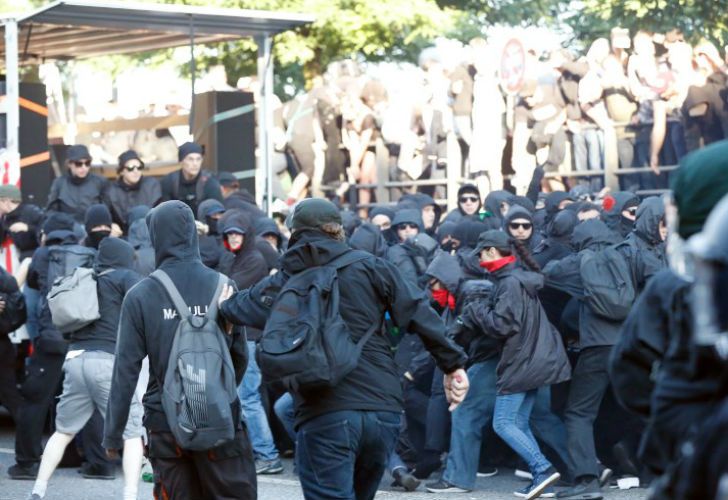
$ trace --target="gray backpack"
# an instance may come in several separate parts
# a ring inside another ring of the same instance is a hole
[[[581,251],[580,272],[586,302],[594,313],[604,318],[614,321],[624,320],[628,315],[636,299],[636,293],[629,265],[625,259],[613,245],[596,252],[588,250]]]
[[[220,274],[217,288],[204,317],[193,315],[168,275],[161,270],[156,270],[150,275],[162,284],[178,312],[180,319],[169,356],[162,394],[162,403],[168,424],[178,444],[182,449],[198,451],[210,449],[233,440],[236,428],[231,407],[238,399],[234,368],[224,335],[217,323],[217,302],[223,287],[228,281],[224,275]]]
[[[99,304],[97,290],[97,278],[114,270],[110,269],[97,275],[93,269],[78,266],[70,275],[57,279],[48,293],[47,298],[53,324],[62,334],[76,331],[100,319]]]

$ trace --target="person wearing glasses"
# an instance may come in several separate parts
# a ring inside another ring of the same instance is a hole
[[[146,167],[136,151],[129,150],[118,156],[118,166],[117,170],[118,178],[116,182],[110,184],[106,192],[104,201],[111,211],[113,222],[126,234],[128,230],[128,215],[131,208],[142,205],[150,207],[155,206],[162,196],[160,183],[156,178],[143,176]]]
[[[108,183],[103,177],[90,172],[92,158],[85,145],[72,145],[67,150],[65,164],[67,168],[67,172],[54,180],[52,184],[46,209],[50,212],[59,212],[71,215],[78,223],[83,224],[86,211],[90,205],[101,203]]]
[[[541,239],[538,232],[534,230],[533,216],[527,209],[519,205],[512,205],[509,209],[504,218],[503,225],[503,230],[512,238],[520,241],[524,243],[525,247],[531,251],[537,246]]]
[[[482,200],[477,186],[472,184],[465,184],[459,188],[457,197],[458,201],[457,208],[452,211],[446,216],[445,221],[449,221],[457,223],[466,218],[477,219],[482,205]]]

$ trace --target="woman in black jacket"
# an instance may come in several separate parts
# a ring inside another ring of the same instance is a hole
[[[543,276],[517,268],[511,245],[514,244],[522,263],[534,270],[539,269],[519,240],[511,240],[502,231],[487,231],[481,235],[476,250],[480,256],[481,266],[487,269],[495,283],[492,299],[484,301],[476,301],[464,307],[462,322],[478,327],[485,335],[500,341],[501,352],[496,374],[496,395],[493,423],[494,431],[528,463],[534,481],[520,493],[530,499],[547,491],[560,475],[541,452],[530,428],[529,422],[538,388],[567,381],[570,377],[570,366],[560,337],[548,320],[536,294],[543,285]]]
[[[118,159],[118,166],[117,171],[118,177],[117,181],[109,185],[104,198],[104,202],[109,208],[112,214],[113,222],[121,228],[125,235],[128,231],[127,221],[129,210],[134,207],[141,205],[151,207],[155,206],[162,197],[160,183],[156,178],[142,176],[146,166],[135,151],[130,150],[121,154]]]

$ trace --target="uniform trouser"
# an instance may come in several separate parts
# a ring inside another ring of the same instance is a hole
[[[15,349],[8,337],[4,334],[0,333],[0,401],[8,410],[15,421],[17,422],[17,412],[19,407],[22,403],[22,399],[17,387],[15,372]]]
[[[26,371],[26,378],[20,390],[25,401],[18,407],[15,445],[16,461],[19,465],[28,466],[40,462],[43,449],[42,442],[43,431],[49,410],[54,401],[62,376],[62,368],[65,356],[61,354],[48,354],[36,351],[30,359]]]
[[[248,500],[257,498],[257,482],[253,454],[246,428],[237,432],[234,440],[221,446],[205,451],[190,451],[179,449],[171,433],[150,431],[149,436],[149,456],[154,472],[154,498],[161,500],[235,499]]]

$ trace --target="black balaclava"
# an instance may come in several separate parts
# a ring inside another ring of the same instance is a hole
[[[91,248],[98,249],[99,244],[102,240],[110,235],[111,231],[109,230],[105,230],[93,231],[92,228],[103,225],[111,227],[112,223],[112,217],[106,205],[100,204],[94,204],[87,209],[84,223],[87,234],[86,241],[86,245]]]

